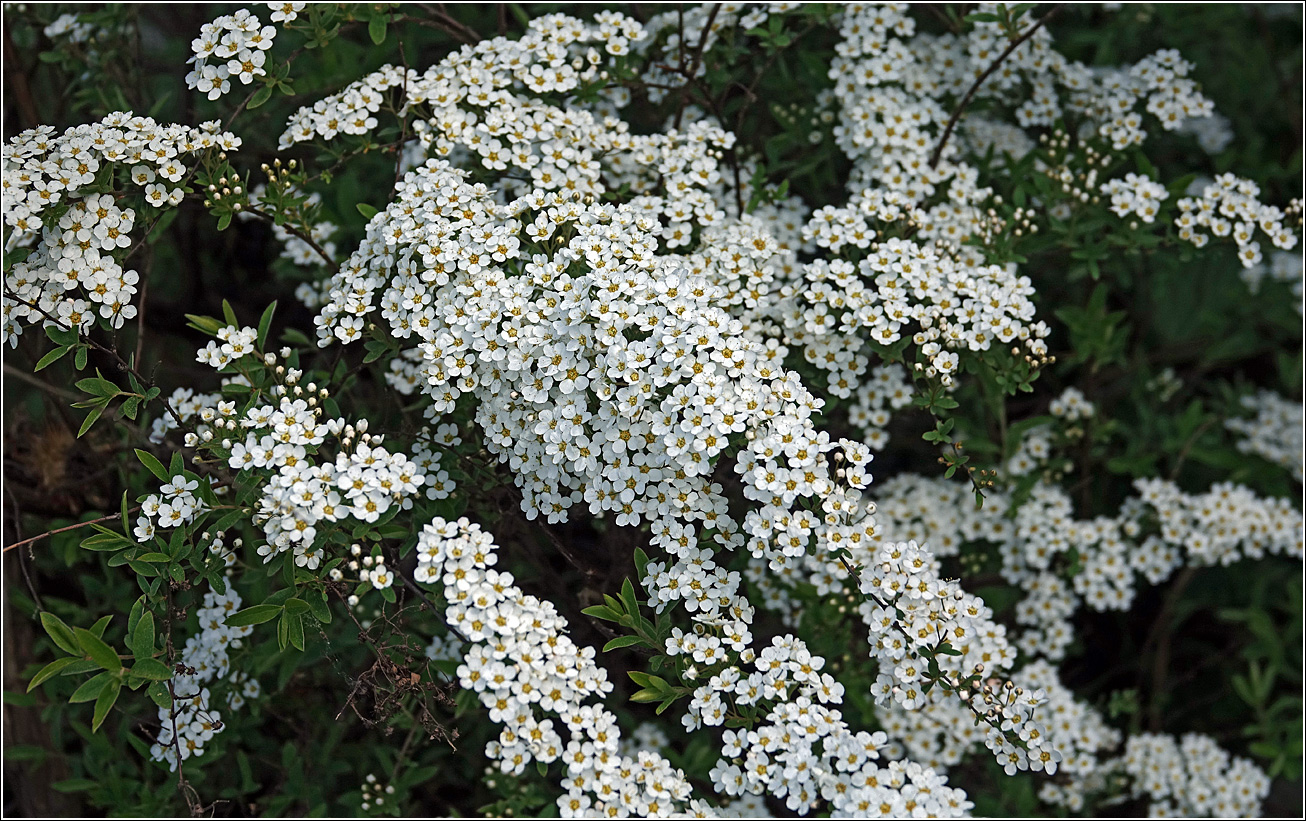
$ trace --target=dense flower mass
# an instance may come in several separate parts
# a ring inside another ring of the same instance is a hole
[[[1301,510],[1283,489],[1303,482],[1302,404],[1270,388],[1195,391],[1220,358],[1188,359],[1186,338],[1148,358],[1169,316],[1136,319],[1123,308],[1153,299],[1148,277],[1164,255],[1198,255],[1250,300],[1265,278],[1301,289],[1300,205],[1231,172],[1190,185],[1147,161],[1148,140],[1182,140],[1217,154],[1233,137],[1184,56],[1166,48],[1116,68],[1082,64],[1060,52],[1047,11],[993,2],[928,22],[907,4],[706,4],[689,9],[539,15],[485,38],[441,6],[267,4],[272,26],[244,8],[205,24],[191,43],[187,87],[235,114],[191,128],[120,111],[88,126],[24,130],[4,145],[5,243],[4,341],[17,348],[25,326],[41,325],[76,370],[100,356],[95,377],[76,381],[94,416],[120,401],[147,477],[121,498],[122,536],[100,525],[86,545],[137,573],[142,592],[127,637],[138,667],[127,669],[99,631],[50,632],[73,673],[98,662],[118,690],[146,683],[158,710],[148,756],[182,772],[242,744],[218,735],[243,703],[294,688],[318,661],[351,687],[345,703],[370,731],[411,726],[407,741],[351,775],[353,809],[398,813],[402,796],[440,768],[404,770],[415,748],[480,708],[486,789],[506,795],[495,811],[608,817],[737,816],[778,811],[853,817],[961,817],[997,806],[985,779],[1019,784],[1031,806],[1075,814],[1144,798],[1154,814],[1255,815],[1270,790],[1267,772],[1204,734],[1139,733],[1137,689],[1105,691],[1071,666],[1087,616],[1109,620],[1200,569],[1303,558],[1306,542]],[[147,374],[112,334],[136,316],[148,271],[138,254],[165,211],[191,199],[244,240],[265,234],[307,335],[270,308],[251,326],[224,300],[221,319],[185,314],[206,340],[183,371]],[[258,186],[238,168],[236,116],[294,91],[286,79],[358,23],[377,51],[373,72],[334,79],[275,126]],[[762,100],[766,72],[800,73],[819,89],[802,100]],[[385,50],[417,19],[460,43],[435,50]],[[44,33],[80,45],[93,35],[77,15],[62,15]],[[335,191],[357,161],[385,175]],[[334,608],[371,665],[356,671]],[[815,184],[807,152],[838,172]],[[785,50],[811,34],[812,51],[790,63]],[[250,85],[239,108],[222,97]]]
[[[138,311],[131,301],[138,289],[139,273],[123,266],[134,250],[132,232],[137,227],[138,207],[157,209],[180,204],[190,169],[182,161],[184,155],[239,148],[241,140],[214,121],[199,126],[161,125],[151,118],[120,111],[95,124],[71,128],[57,137],[53,128],[44,126],[21,134],[6,143],[3,154],[6,239],[6,248],[31,247],[27,258],[6,269],[4,307],[4,338],[15,347],[25,324],[44,323],[89,330],[99,317],[119,328]],[[123,186],[130,196],[90,193],[95,185]]]

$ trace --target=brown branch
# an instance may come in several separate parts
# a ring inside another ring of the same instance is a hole
[[[334,276],[338,272],[339,266],[311,236],[288,222],[280,226],[293,236],[303,241],[319,255]],[[275,217],[254,207],[245,208],[243,212],[259,217],[275,224]]]
[[[108,521],[119,518],[121,513],[110,515],[45,532],[36,536],[4,546],[3,553],[57,534],[81,528],[90,525]],[[141,510],[139,505],[128,510],[129,514]]]
[[[709,14],[688,69],[684,74],[688,81],[681,93],[681,102],[674,123],[674,127],[677,131],[681,126],[685,108],[688,102],[689,85],[692,84],[702,59],[703,53],[714,22],[723,4],[716,3]],[[684,44],[682,39],[680,46],[683,55]]]
[[[1197,574],[1197,568],[1191,565],[1185,567],[1178,575],[1171,588],[1167,593],[1160,613],[1156,619],[1139,655],[1143,656],[1150,647],[1155,644],[1157,648],[1151,671],[1152,685],[1148,712],[1149,716],[1149,729],[1154,732],[1160,731],[1162,727],[1161,698],[1168,670],[1170,657],[1170,642],[1173,629],[1172,621],[1176,605],[1183,592]]]
[[[80,401],[85,398],[84,395],[77,394],[50,385],[30,374],[5,362],[3,369],[5,377],[16,378],[26,382],[59,398],[74,402]]]
[[[1023,43],[1027,40],[1053,16],[1060,10],[1063,4],[1057,4],[1021,35],[1012,41],[977,78],[963,97],[951,116],[931,156],[929,164],[932,169],[937,166],[944,148],[960,117],[983,82]]]

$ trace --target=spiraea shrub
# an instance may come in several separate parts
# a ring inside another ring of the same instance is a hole
[[[1302,811],[1302,47],[1300,6],[742,4],[590,6],[269,3],[249,6],[6,6],[4,187],[6,806],[25,813],[644,816],[1293,815]]]

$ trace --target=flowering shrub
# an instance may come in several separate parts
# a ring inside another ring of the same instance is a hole
[[[16,709],[34,706],[6,758],[42,764],[49,787],[97,809],[150,813],[699,815],[1260,814],[1279,783],[1301,779],[1302,436],[1300,123],[1253,115],[1257,94],[1221,84],[1220,53],[1185,51],[1204,18],[1246,36],[1243,74],[1282,72],[1302,43],[1270,31],[1264,9],[1195,11],[985,4],[967,14],[897,5],[718,4],[549,11],[523,7],[274,3],[165,20],[138,9],[13,8],[15,49],[43,64],[8,76],[26,128],[4,135],[4,337],[15,400],[5,452],[8,586],[24,681],[6,682]],[[47,114],[35,93],[66,82],[68,105]],[[138,58],[141,43],[190,71]]]

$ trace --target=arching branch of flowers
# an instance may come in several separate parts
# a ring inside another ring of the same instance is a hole
[[[959,119],[982,84],[1011,54],[1059,11],[1063,4],[1056,4],[1022,34],[1011,42],[975,80],[953,112],[930,158],[929,164],[931,168],[936,168],[944,148]]]

